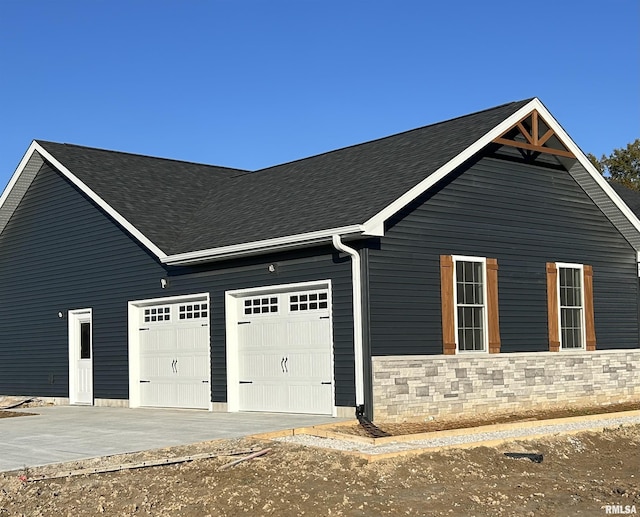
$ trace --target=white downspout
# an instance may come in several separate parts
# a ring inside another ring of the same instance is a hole
[[[339,251],[346,253],[351,256],[352,272],[353,308],[354,342],[355,378],[356,410],[356,415],[364,413],[364,374],[362,316],[362,298],[361,275],[361,261],[359,253],[354,249],[347,246],[341,241],[341,236],[335,233],[332,237],[334,247]]]

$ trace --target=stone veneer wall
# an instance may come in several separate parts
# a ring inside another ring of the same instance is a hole
[[[518,353],[487,355],[454,355],[373,357],[372,361],[373,375],[374,419],[378,421],[392,421],[423,420],[431,416],[435,417],[519,410],[535,407],[588,404],[593,405],[640,399],[640,349],[630,350]]]

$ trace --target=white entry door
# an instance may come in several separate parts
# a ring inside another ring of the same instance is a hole
[[[93,354],[92,345],[92,314],[91,309],[71,310],[68,315],[69,323],[69,398],[71,404],[78,404],[93,405],[93,365],[92,358]]]
[[[246,297],[239,300],[238,331],[239,409],[246,411],[265,411],[298,413],[331,414],[333,409],[332,340],[329,293],[328,289],[305,290]]]
[[[207,300],[196,300],[164,303],[140,308],[139,345],[139,362],[140,406],[208,409],[210,404],[209,308]]]

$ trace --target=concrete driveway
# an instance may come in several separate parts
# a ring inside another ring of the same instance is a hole
[[[310,415],[262,413],[220,413],[197,410],[140,409],[101,407],[51,406],[17,410],[35,415],[0,419],[0,472],[75,460],[193,443],[217,439],[236,438],[254,434],[322,424],[344,420],[324,416]]]

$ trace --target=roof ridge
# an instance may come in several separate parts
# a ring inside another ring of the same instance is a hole
[[[42,144],[48,144],[59,145],[81,149],[117,154],[150,159],[159,160],[197,166],[208,167],[248,173],[252,172],[251,170],[211,164],[171,158],[154,156],[146,154],[136,153],[125,151],[116,150],[87,146],[64,142],[56,142],[47,140],[35,139],[35,142]]]
[[[265,172],[283,166],[292,164],[314,158],[374,143],[379,142],[399,136],[408,134],[417,131],[462,119],[502,108],[512,104],[525,104],[535,99],[537,97],[532,97],[516,101],[512,101],[471,113],[436,122],[422,126],[381,137],[323,152],[313,155],[277,164],[253,171],[254,173],[261,172]]]

